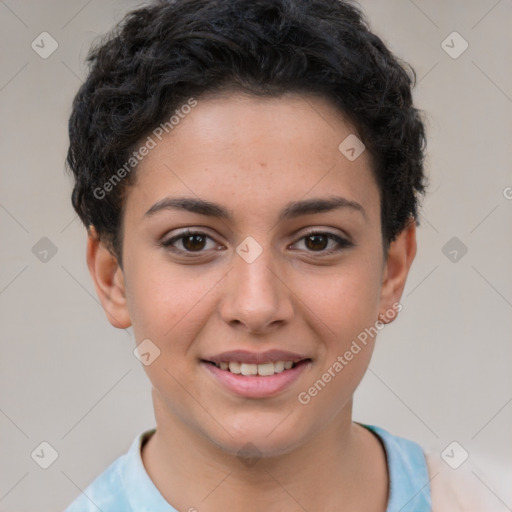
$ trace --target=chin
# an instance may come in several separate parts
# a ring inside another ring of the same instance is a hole
[[[213,443],[228,453],[243,458],[273,457],[289,453],[302,444],[306,436],[304,425],[299,429],[295,422],[287,424],[286,417],[281,414],[279,417],[270,418],[266,415],[260,415],[254,413],[242,416],[238,416],[232,423],[226,421],[222,422],[227,431],[221,429],[220,436],[208,436]]]

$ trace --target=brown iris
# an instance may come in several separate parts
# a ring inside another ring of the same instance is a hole
[[[326,248],[328,241],[328,236],[321,234],[315,234],[305,237],[305,244],[308,249],[315,250],[322,250]]]
[[[183,246],[188,250],[193,251],[199,251],[203,249],[206,241],[206,237],[202,235],[198,234],[194,234],[192,235],[184,236],[182,239]]]

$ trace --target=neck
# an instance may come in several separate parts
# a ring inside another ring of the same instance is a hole
[[[388,478],[384,451],[376,437],[366,429],[351,421],[352,402],[320,431],[312,433],[307,441],[287,453],[271,456],[263,456],[249,445],[246,453],[231,454],[168,413],[157,395],[153,392],[157,430],[141,451],[143,462],[150,477],[164,498],[178,510],[213,512],[224,510],[267,511],[338,510],[341,502],[347,510],[358,509],[380,512],[386,511]]]

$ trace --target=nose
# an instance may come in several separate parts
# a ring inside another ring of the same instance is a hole
[[[252,334],[265,334],[289,322],[294,314],[292,286],[287,282],[287,277],[276,261],[271,250],[267,248],[250,264],[237,254],[234,255],[233,265],[226,277],[220,304],[220,314],[222,319],[231,326],[244,330]]]

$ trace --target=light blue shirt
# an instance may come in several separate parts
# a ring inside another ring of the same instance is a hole
[[[146,472],[141,456],[141,444],[156,430],[152,429],[137,435],[127,453],[119,457],[85,489],[64,512],[178,512],[162,496]],[[360,424],[376,434],[381,440],[386,452],[390,482],[387,512],[431,512],[431,500],[429,476],[424,452],[418,444],[391,434],[379,427]]]

